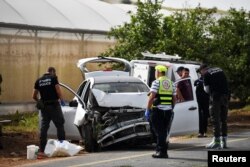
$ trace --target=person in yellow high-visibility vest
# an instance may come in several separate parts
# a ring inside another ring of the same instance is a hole
[[[166,77],[167,67],[162,65],[157,65],[155,68],[155,76],[156,80],[152,82],[151,88],[146,111],[145,110],[145,115],[148,120],[150,120],[152,124],[152,128],[156,135],[157,140],[156,147],[156,153],[151,156],[154,158],[168,158],[168,154],[167,151],[168,147],[168,143],[166,141],[169,131],[171,124],[171,123],[173,116],[173,111],[174,101],[173,92],[174,90],[172,81],[168,78]]]

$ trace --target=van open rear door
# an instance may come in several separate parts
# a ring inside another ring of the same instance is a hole
[[[132,76],[136,77],[140,79],[145,83],[147,84],[148,82],[149,76],[147,75],[149,75],[148,71],[149,69],[149,65],[147,64],[134,63]]]
[[[158,65],[163,65],[169,68],[170,68],[171,64],[168,62],[162,62],[151,60],[133,60],[130,62],[131,66],[131,75],[140,79],[150,87],[152,83],[153,80],[155,80],[155,66]],[[170,75],[171,71],[172,70],[168,70],[167,76]]]

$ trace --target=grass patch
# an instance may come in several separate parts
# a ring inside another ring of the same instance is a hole
[[[28,113],[19,113],[18,111],[14,114],[8,115],[4,115],[0,116],[0,119],[6,119],[11,120],[11,122],[4,125],[3,127],[3,131],[6,132],[33,132],[38,130],[38,112]]]
[[[235,115],[244,114],[242,115],[247,114],[250,112],[250,105],[248,105],[244,107],[239,109],[234,109],[229,111],[229,115]]]
[[[228,114],[228,123],[237,123],[242,122],[240,123],[245,123],[249,122],[250,118],[250,105],[248,105],[240,109],[238,109],[230,110]]]
[[[250,111],[250,105],[248,105],[244,107],[243,110],[248,111]]]

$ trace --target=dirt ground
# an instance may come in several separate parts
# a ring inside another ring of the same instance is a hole
[[[27,160],[27,146],[30,145],[35,145],[39,146],[39,141],[38,134],[36,133],[19,133],[13,132],[11,133],[4,133],[2,139],[3,146],[4,148],[0,150],[0,167],[18,166],[32,163],[36,163],[38,161],[42,161],[51,159],[55,159],[54,157],[48,158],[50,157],[44,157],[43,159],[31,160]],[[84,154],[84,150],[79,152],[79,155]],[[58,158],[64,158],[62,157],[55,157]],[[75,143],[73,144],[77,144],[79,143]]]
[[[53,158],[49,158],[47,157],[43,159],[35,160],[28,160],[26,159],[27,145],[32,145],[30,144],[39,145],[38,134],[36,133],[20,133],[15,132],[11,133],[4,133],[2,138],[2,142],[4,147],[3,149],[0,149],[0,167],[18,166],[37,162],[51,159],[55,159]],[[228,121],[228,126],[229,132],[230,132],[249,129],[250,131],[250,111],[246,112],[238,112],[231,114],[229,114]],[[85,153],[84,150],[79,153],[79,155],[83,155]],[[211,125],[209,125],[210,126],[209,130],[211,134]]]

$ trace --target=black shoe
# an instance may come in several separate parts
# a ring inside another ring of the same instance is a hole
[[[166,153],[157,152],[151,156],[154,158],[168,158],[168,154]]]

